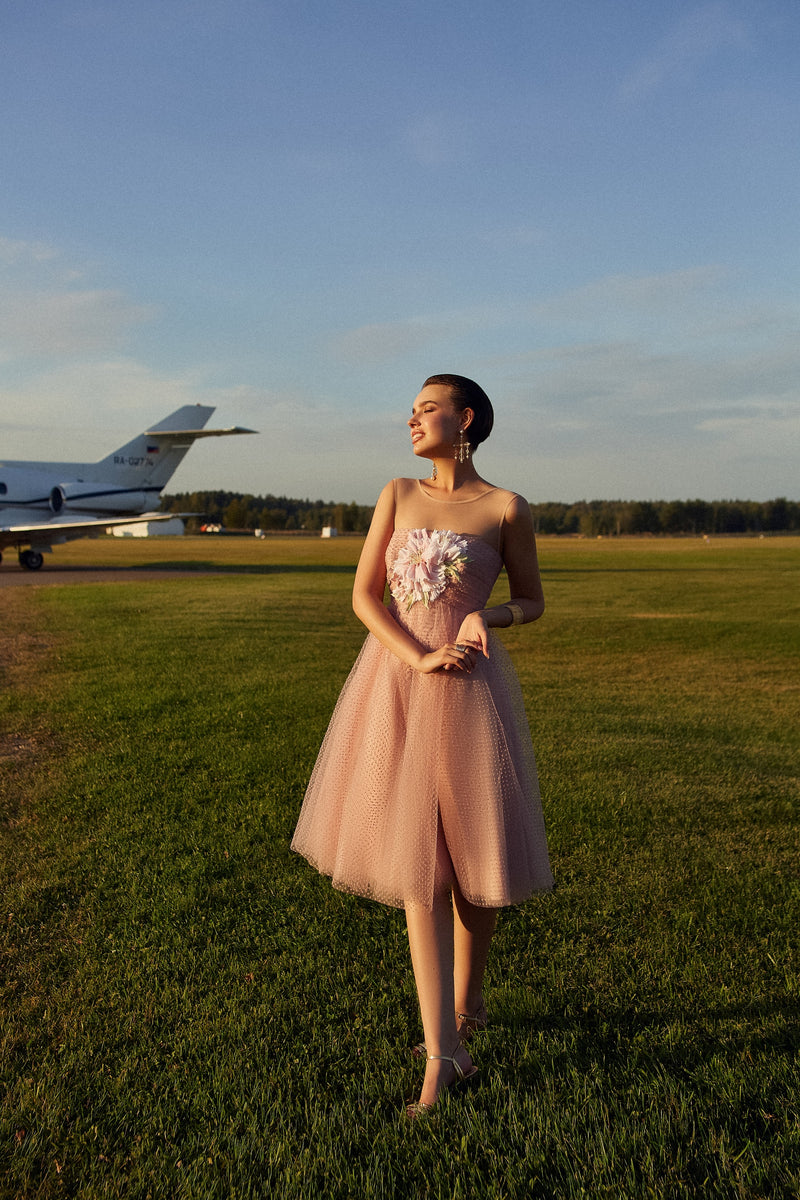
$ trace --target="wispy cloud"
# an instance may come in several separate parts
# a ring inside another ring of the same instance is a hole
[[[756,354],[703,358],[685,352],[658,353],[646,346],[631,343],[551,349],[529,365],[539,405],[561,411],[564,405],[590,412],[596,421],[622,412],[636,413],[687,414],[698,420],[711,409],[715,414],[746,410],[763,415],[768,411],[788,414],[798,410],[795,380],[800,376],[800,348],[784,347],[779,363]],[[600,401],[604,406],[603,414],[594,406]]]
[[[726,279],[728,272],[722,265],[707,264],[652,275],[614,275],[604,277],[538,302],[533,306],[536,317],[562,317],[566,315],[595,318],[600,314],[621,309],[653,312],[684,305],[689,300],[704,296]]]
[[[69,415],[77,413],[85,433],[87,398],[95,396],[98,407],[109,420],[117,421],[117,412],[136,422],[154,420],[161,407],[165,412],[185,404],[201,402],[203,389],[197,376],[192,373],[171,375],[151,369],[132,359],[119,357],[60,364],[32,375],[20,382],[7,384],[0,389],[0,402],[6,412],[24,412],[33,427],[51,425],[54,410],[60,414],[59,427],[66,427],[74,418]]]
[[[41,242],[31,242],[0,237],[0,264],[6,267],[16,264],[32,262],[37,263],[51,263],[59,257],[59,252],[51,245]]]
[[[6,361],[33,356],[73,356],[106,352],[118,343],[130,326],[150,319],[153,313],[151,308],[131,303],[120,291],[98,289],[55,293],[28,293],[0,294],[0,353]]]
[[[722,50],[732,46],[741,48],[748,46],[748,33],[744,23],[730,15],[729,6],[720,0],[715,0],[697,8],[683,16],[653,48],[650,54],[641,60],[623,80],[620,89],[621,99],[630,102],[638,101],[667,84],[682,80],[696,72],[704,62]]]
[[[118,347],[127,330],[152,318],[155,310],[150,306],[136,304],[120,290],[79,285],[87,276],[87,268],[67,262],[56,248],[44,243],[0,239],[0,262],[5,268],[0,284],[0,359],[5,362],[44,357],[67,357],[105,353]]]
[[[345,332],[332,339],[330,343],[330,351],[337,360],[348,364],[375,365],[396,359],[432,343],[449,331],[449,322],[435,318],[429,319],[422,318],[364,325]]]

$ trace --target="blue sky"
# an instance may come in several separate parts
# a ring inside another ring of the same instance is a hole
[[[31,0],[0,5],[0,151],[0,456],[94,460],[183,403],[215,404],[214,424],[254,426],[260,436],[197,444],[168,490],[214,488],[371,503],[387,477],[418,473],[403,423],[425,376],[449,370],[476,377],[496,404],[496,430],[478,457],[480,472],[536,501],[593,498],[800,498],[800,343],[798,313],[800,274],[800,4],[795,0],[668,0],[660,5],[629,0],[397,0]]]

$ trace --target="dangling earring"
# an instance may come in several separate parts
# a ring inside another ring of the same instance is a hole
[[[438,467],[434,461],[431,472],[430,477],[432,481],[436,481],[438,474]]]
[[[471,443],[465,438],[464,429],[459,429],[459,441],[454,446],[454,459],[461,464],[470,460],[471,454]]]

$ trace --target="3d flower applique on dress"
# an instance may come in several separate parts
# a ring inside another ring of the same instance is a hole
[[[397,602],[404,603],[407,611],[419,600],[427,607],[444,591],[450,581],[455,579],[461,574],[468,561],[466,540],[451,531],[417,529],[409,531],[406,542],[393,563],[389,577],[390,590]]]

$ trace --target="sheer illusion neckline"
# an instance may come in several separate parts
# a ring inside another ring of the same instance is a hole
[[[483,492],[482,491],[479,495],[460,500],[452,499],[446,499],[426,491],[423,485],[423,481],[418,479],[417,484],[419,489],[425,497],[439,503],[456,504],[463,504],[472,503],[478,500],[483,499],[493,491],[498,490],[491,485]]]

